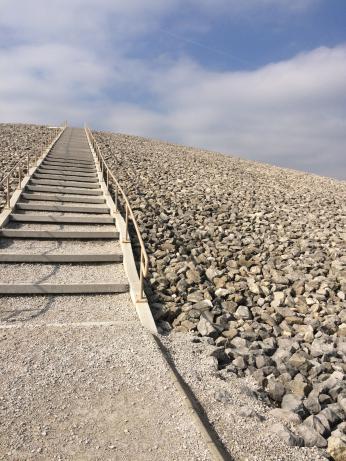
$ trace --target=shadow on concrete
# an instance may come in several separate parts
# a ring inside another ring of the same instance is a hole
[[[217,448],[219,452],[220,458],[226,461],[235,461],[221,440],[218,434],[210,422],[202,406],[193,393],[191,389],[182,377],[176,367],[173,359],[169,351],[162,343],[158,336],[153,335],[156,342],[181,387],[182,387],[189,401],[193,408],[199,416],[201,421],[207,432],[210,438]]]

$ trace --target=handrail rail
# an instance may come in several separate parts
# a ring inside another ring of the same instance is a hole
[[[129,219],[131,219],[137,234],[137,238],[141,248],[140,261],[140,272],[139,276],[140,280],[140,289],[138,302],[145,301],[144,290],[144,280],[147,276],[149,267],[148,256],[145,247],[137,221],[135,217],[128,199],[124,191],[108,166],[103,156],[100,148],[90,129],[85,125],[85,129],[88,139],[94,150],[101,167],[101,172],[106,184],[108,191],[111,180],[113,181],[116,187],[115,198],[115,206],[118,211],[118,196],[120,192],[125,203],[125,239],[122,243],[130,243],[129,236]]]
[[[25,170],[28,175],[31,166],[35,165],[40,157],[35,149],[35,154],[28,153],[20,158],[20,159],[15,165],[0,181],[0,185],[3,185],[6,181],[6,203],[5,208],[10,208],[11,193],[11,189],[10,180],[13,173],[18,167],[18,184],[14,191],[21,188],[22,176]],[[54,133],[50,133],[48,146],[52,143],[57,136],[54,136]],[[68,122],[64,122],[64,125],[60,128],[62,129],[66,128]],[[44,151],[44,146],[45,145],[41,144],[42,149],[41,156]],[[31,162],[33,155],[34,157],[34,162]],[[24,167],[22,167],[23,161],[24,163]]]

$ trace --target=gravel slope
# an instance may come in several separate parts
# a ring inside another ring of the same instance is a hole
[[[42,146],[46,146],[49,140],[52,130],[58,135],[59,129],[51,128],[47,126],[19,124],[8,124],[0,123],[0,181],[16,164],[20,159],[28,154],[42,153]],[[2,188],[0,184],[0,211],[4,204],[4,196]],[[12,181],[13,185],[16,182],[14,177]]]
[[[176,145],[131,136],[97,133],[97,138],[107,159],[127,193],[141,227],[151,261],[150,285],[146,288],[162,332],[168,332],[171,328],[200,337],[207,337],[214,348],[213,354],[219,369],[226,370],[231,376],[251,377],[256,380],[258,388],[266,391],[271,403],[283,409],[282,416],[288,411],[299,422],[293,434],[282,426],[279,436],[290,445],[325,448],[337,459],[344,459],[346,447],[346,426],[344,422],[346,411],[346,331],[345,222],[346,186],[343,182]]]

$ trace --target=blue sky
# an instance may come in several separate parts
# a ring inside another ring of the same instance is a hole
[[[72,124],[81,126],[85,120],[95,128],[146,136],[220,151],[238,156],[346,180],[346,0],[146,0],[82,0],[20,1],[0,0],[0,121],[8,122],[55,123],[66,118]]]

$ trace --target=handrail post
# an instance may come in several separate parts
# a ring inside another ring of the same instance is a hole
[[[125,240],[124,238],[123,243],[129,243],[129,237],[128,226],[129,216],[128,207],[126,203],[126,207],[125,228]]]
[[[114,197],[115,209],[116,213],[118,210],[118,186],[116,185],[114,193]]]
[[[19,164],[18,169],[18,182],[19,180],[18,185],[18,189],[21,189],[21,167]]]
[[[144,298],[143,293],[144,283],[143,272],[142,263],[141,261],[140,274],[140,286],[139,301],[140,301]]]
[[[10,208],[10,175],[8,175],[7,178],[7,196],[6,198],[7,208]]]

